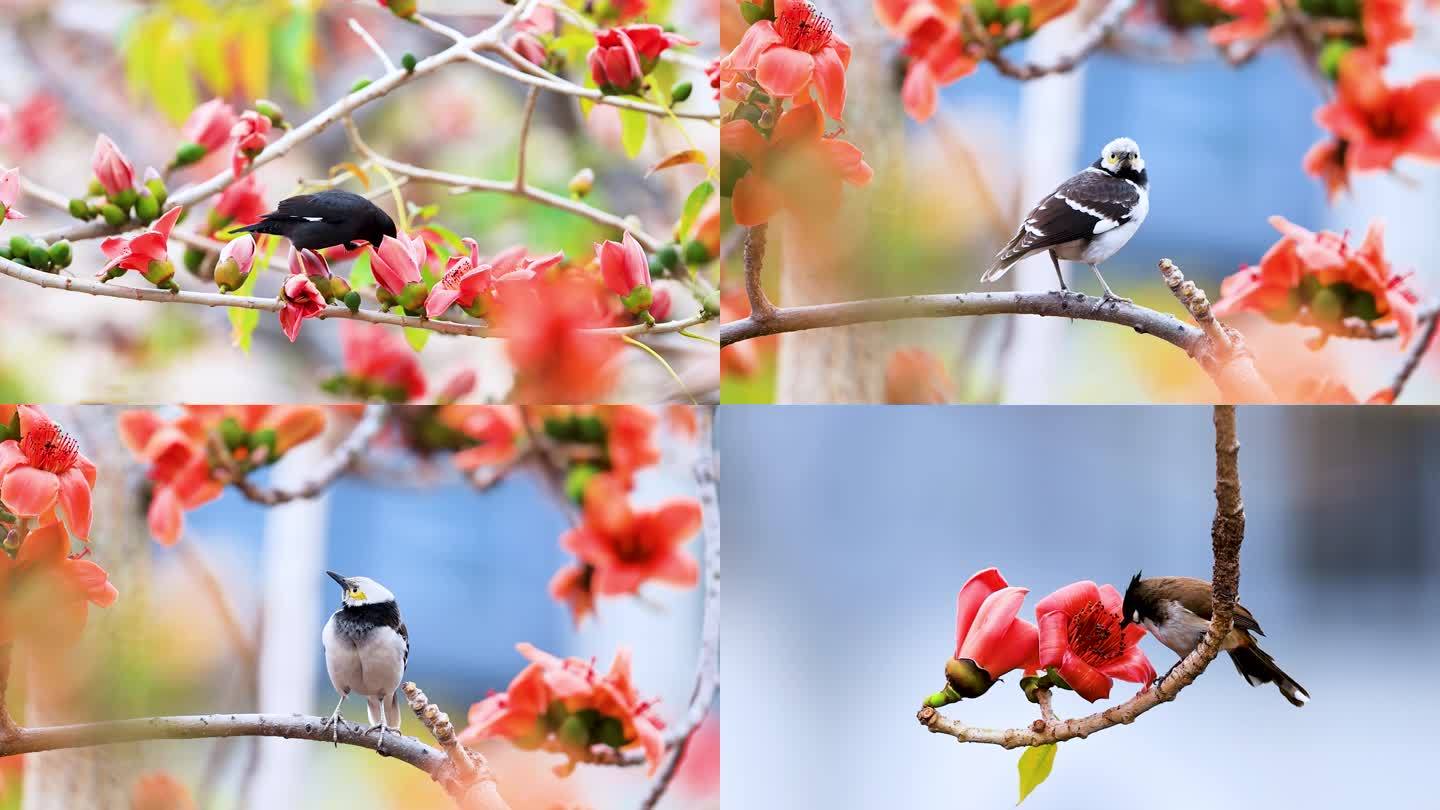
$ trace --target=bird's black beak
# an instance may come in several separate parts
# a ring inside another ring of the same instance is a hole
[[[343,588],[348,590],[349,587],[346,578],[332,571],[327,570],[326,574]]]
[[[1122,616],[1119,626],[1122,631],[1128,626],[1133,623],[1128,617]]]

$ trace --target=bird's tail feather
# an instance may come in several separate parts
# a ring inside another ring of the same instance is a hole
[[[1293,705],[1298,707],[1306,705],[1310,697],[1307,691],[1277,665],[1273,658],[1253,642],[1230,650],[1231,658],[1238,672],[1253,686],[1268,683],[1274,683],[1285,698]]]
[[[281,234],[277,223],[267,220],[262,220],[247,226],[235,228],[227,232],[230,234],[245,233],[268,234]]]
[[[1003,277],[1018,259],[1008,247],[996,255],[981,277],[981,282],[991,282]]]

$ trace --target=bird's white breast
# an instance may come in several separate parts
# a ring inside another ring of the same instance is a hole
[[[1129,219],[1124,223],[1100,233],[1085,246],[1080,260],[1088,264],[1102,264],[1121,249],[1134,235],[1148,214],[1148,189],[1138,187],[1139,199]]]
[[[333,616],[322,631],[322,640],[326,653],[327,671],[337,692],[370,695],[392,692],[399,684],[403,677],[407,644],[397,631],[387,626],[378,626],[356,642],[337,633]]]

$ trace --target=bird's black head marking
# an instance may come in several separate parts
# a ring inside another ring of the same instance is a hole
[[[1132,578],[1124,595],[1122,607],[1122,627],[1133,623],[1137,623],[1150,614],[1148,602],[1143,596],[1143,589],[1142,582],[1143,572],[1137,572]]]

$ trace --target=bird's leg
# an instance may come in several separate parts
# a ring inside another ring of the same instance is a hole
[[[379,703],[380,709],[380,718],[379,722],[366,729],[365,734],[378,730],[379,734],[378,738],[376,751],[383,754],[383,743],[387,724],[386,721],[385,696],[381,695]]]
[[[1057,256],[1054,250],[1050,250],[1049,254],[1052,260],[1060,287],[1060,291],[1065,292],[1069,290],[1064,280]]]
[[[1104,292],[1103,299],[1113,301],[1119,303],[1133,303],[1132,299],[1121,297],[1115,294],[1098,270],[1098,265],[1094,264],[1089,264],[1090,268],[1102,285]]]
[[[333,724],[332,735],[335,747],[338,747],[338,727],[340,720],[340,711],[344,701],[348,694],[343,692],[331,716],[326,720],[322,722],[322,727]]]

